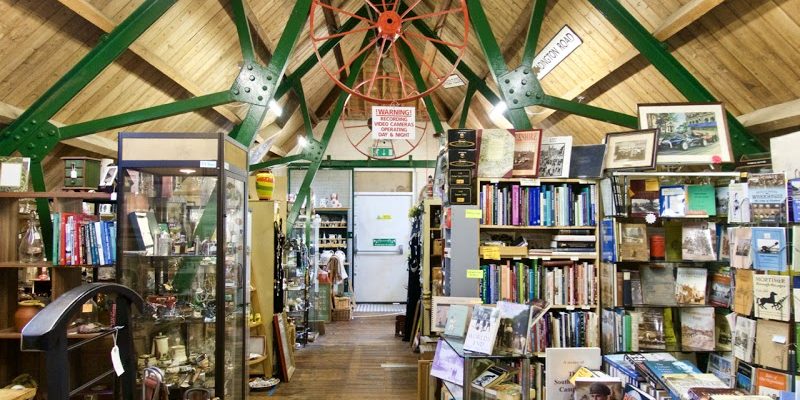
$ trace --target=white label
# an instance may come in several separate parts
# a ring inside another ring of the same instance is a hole
[[[414,140],[416,136],[416,128],[415,107],[372,106],[372,138],[378,140]]]
[[[117,345],[114,345],[111,350],[111,358],[113,367],[117,375],[120,376],[125,372],[119,353],[119,349]]]
[[[566,306],[566,310],[571,311],[571,310],[575,310],[575,307],[573,306]]]
[[[582,44],[582,41],[566,24],[542,49],[534,59],[533,64],[533,68],[538,68],[537,77],[540,80],[550,72],[560,63],[565,59],[578,47]]]
[[[776,343],[785,344],[787,340],[785,336],[779,335],[774,335],[773,334],[772,341]]]
[[[444,89],[445,88],[450,88],[457,87],[465,85],[464,81],[462,80],[460,76],[456,74],[452,74],[447,78],[443,84]]]
[[[110,198],[111,201],[116,201],[117,199],[117,194],[116,192],[112,192]]]
[[[75,169],[71,169],[70,172],[70,178],[75,179],[78,177],[77,172]]]
[[[200,168],[216,168],[217,165],[215,160],[210,160],[212,161],[200,161]]]
[[[520,186],[540,186],[540,180],[538,179],[520,179]]]
[[[7,162],[3,163],[0,163],[0,186],[7,187],[19,187],[21,184],[22,175],[22,171],[23,163],[18,163]]]
[[[513,257],[513,260],[520,260],[523,258],[519,257]]]

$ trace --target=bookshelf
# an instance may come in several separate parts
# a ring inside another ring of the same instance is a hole
[[[444,249],[444,241],[441,228],[442,220],[442,201],[438,198],[424,198],[422,202],[423,209],[422,220],[422,296],[423,314],[421,331],[423,335],[431,335],[431,322],[432,296],[439,296],[443,295],[444,288],[442,268],[442,260]]]

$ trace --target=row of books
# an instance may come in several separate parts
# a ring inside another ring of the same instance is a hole
[[[483,276],[480,285],[480,297],[484,303],[491,304],[503,300],[520,303],[525,303],[535,299],[542,299],[553,305],[580,306],[592,306],[597,304],[599,294],[597,284],[597,269],[594,264],[587,262],[565,261],[541,261],[533,258],[528,265],[521,261],[512,262],[507,260],[505,264],[487,264],[480,267]]]
[[[53,226],[53,237],[51,258],[53,265],[111,265],[115,263],[116,255],[116,221],[99,220],[98,216],[74,213],[59,212],[51,214]]]
[[[548,348],[581,347],[597,347],[600,343],[598,316],[596,312],[590,311],[564,311],[560,312],[552,312],[547,314],[531,327],[530,346],[532,352],[543,352]]]
[[[480,199],[482,214],[481,223],[487,225],[542,226],[596,226],[596,218],[595,205],[597,201],[596,185],[560,184],[543,184],[539,186],[522,186],[518,184],[499,184],[489,183],[481,186]]]

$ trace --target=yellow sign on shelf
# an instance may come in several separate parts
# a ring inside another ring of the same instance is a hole
[[[470,269],[466,270],[467,279],[481,279],[483,276],[483,271],[479,269]]]
[[[378,215],[378,220],[390,220],[392,219],[392,215],[388,214],[381,214],[383,215]]]
[[[500,248],[497,246],[482,246],[481,249],[482,256],[481,258],[489,260],[501,260],[500,252]]]
[[[482,210],[480,209],[466,209],[465,212],[465,218],[470,219],[481,219],[482,217]]]

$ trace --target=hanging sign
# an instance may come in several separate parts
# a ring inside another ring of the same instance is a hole
[[[537,73],[537,79],[541,80],[546,75],[550,72],[559,64],[569,56],[576,48],[582,44],[582,40],[566,24],[541,50],[538,55],[534,58],[533,66]]]
[[[415,107],[379,106],[372,106],[372,138],[379,140],[414,140],[416,135],[416,130]]]

